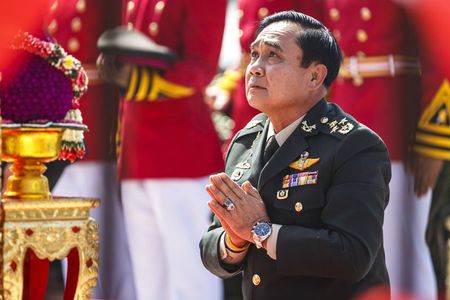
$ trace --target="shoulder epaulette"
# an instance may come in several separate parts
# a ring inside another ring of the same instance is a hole
[[[443,159],[450,159],[450,84],[448,80],[444,80],[430,104],[423,113],[418,124],[418,128],[415,139],[414,151],[428,156]]]

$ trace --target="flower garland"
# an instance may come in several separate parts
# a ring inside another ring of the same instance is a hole
[[[82,124],[82,120],[81,114],[79,100],[82,95],[87,91],[88,85],[88,78],[79,60],[72,56],[67,54],[63,48],[58,44],[44,41],[26,32],[21,32],[15,37],[12,48],[18,50],[24,50],[30,53],[38,56],[42,58],[55,68],[62,72],[71,82],[73,95],[72,102],[72,107],[67,113],[62,123],[71,123]],[[62,138],[62,146],[59,158],[64,160],[69,159],[72,163],[77,158],[82,159],[86,153],[85,148],[83,130],[71,129],[65,129]]]

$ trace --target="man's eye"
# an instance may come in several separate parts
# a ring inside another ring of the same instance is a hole
[[[278,57],[278,56],[275,52],[271,51],[269,54],[269,57]]]
[[[255,51],[251,51],[251,57],[253,58],[257,58],[258,57],[258,53]]]

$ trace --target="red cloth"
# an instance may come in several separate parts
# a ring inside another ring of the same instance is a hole
[[[107,29],[119,24],[119,11],[121,4],[120,0],[110,0],[84,1],[84,6],[80,6],[81,1],[77,0],[58,1],[46,18],[45,26],[49,32],[66,51],[81,61],[88,74],[90,80],[88,92],[80,100],[83,122],[88,126],[89,131],[85,132],[85,139],[87,154],[82,161],[110,161],[115,159],[115,130],[117,123],[117,117],[118,95],[114,94],[113,87],[106,84],[95,78],[97,73],[95,64],[99,53],[96,46],[97,40],[101,33]],[[79,43],[75,48],[74,44]]]
[[[123,101],[121,125],[121,145],[119,163],[119,172],[122,178],[178,178],[201,177],[223,169],[223,162],[218,138],[212,123],[210,113],[203,100],[203,91],[216,72],[224,25],[226,0],[175,0],[169,1],[142,0],[136,1],[133,10],[125,10],[123,24],[132,23],[136,29],[148,35],[157,43],[168,47],[177,53],[179,60],[164,74],[164,79],[176,84],[195,88],[195,95],[179,99],[159,99],[158,102],[136,101]],[[157,30],[150,31],[149,29],[157,26]]]
[[[347,112],[379,134],[388,146],[391,159],[398,161],[406,158],[408,148],[411,143],[413,131],[416,126],[419,115],[425,106],[429,104],[443,78],[435,72],[424,72],[425,76],[414,75],[389,77],[364,78],[362,86],[354,86],[352,79],[338,80],[333,84],[331,101],[336,102]],[[388,0],[357,2],[342,0],[326,0],[329,11],[328,17],[332,15],[332,9],[337,9],[339,17],[334,19],[330,17],[327,25],[335,34],[345,56],[355,56],[362,53],[366,56],[403,55],[419,57],[419,44],[404,8]],[[364,30],[367,35],[367,41],[358,41],[356,33],[360,30]],[[370,12],[369,20],[364,20],[361,11],[365,6]],[[424,62],[422,67],[425,71],[430,63]],[[421,84],[425,81],[429,83],[421,90]]]

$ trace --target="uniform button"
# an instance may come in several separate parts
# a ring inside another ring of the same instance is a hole
[[[53,12],[57,9],[58,5],[58,1],[57,0],[55,1],[51,4],[50,10]]]
[[[131,1],[130,0],[127,4],[127,9],[128,13],[132,13],[135,8],[135,2]]]
[[[353,85],[358,87],[362,85],[364,83],[364,79],[360,76],[356,76],[358,77],[354,77],[353,80]]]
[[[254,274],[252,277],[252,283],[256,286],[258,286],[260,284],[261,280],[260,276],[258,274]]]
[[[242,9],[238,9],[237,11],[237,15],[239,19],[243,17],[244,13]]]
[[[86,1],[84,0],[78,0],[76,4],[76,8],[77,12],[81,13],[85,12],[86,8]]]
[[[338,9],[334,8],[332,8],[332,10],[331,8],[329,12],[330,18],[334,21],[335,21],[339,20],[340,16],[340,13]]]
[[[365,7],[363,7],[362,9],[361,7],[360,13],[362,20],[367,21],[371,19],[372,15],[372,14],[369,8]]]
[[[269,12],[269,11],[266,7],[262,7],[258,10],[258,14],[259,18],[263,18],[267,16]]]
[[[366,32],[367,31],[365,31],[361,29],[359,29],[358,31],[357,29],[356,36],[357,40],[362,43],[366,42],[368,38],[368,36]]]
[[[79,32],[81,29],[82,23],[80,18],[78,17],[76,17],[72,19],[71,24],[71,28],[73,32]]]
[[[297,202],[295,203],[295,207],[294,207],[296,212],[301,212],[303,210],[303,206],[301,202]]]
[[[48,26],[48,29],[49,33],[53,34],[57,31],[58,25],[56,20],[52,20]]]
[[[165,6],[165,2],[161,1],[158,1],[155,6],[155,12],[158,14],[160,14],[163,10]]]
[[[80,45],[78,39],[74,38],[70,38],[72,39],[69,39],[68,43],[68,47],[69,51],[74,52],[78,51],[80,47]]]
[[[149,25],[149,31],[151,35],[157,35],[159,28],[159,27],[158,23],[154,22],[151,22]]]
[[[333,34],[336,40],[339,41],[341,40],[341,32],[338,30],[333,30]]]
[[[320,120],[321,123],[323,124],[327,123],[329,119],[326,117],[322,117]]]

